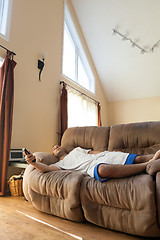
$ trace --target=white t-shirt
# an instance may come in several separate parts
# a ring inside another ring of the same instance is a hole
[[[129,153],[116,152],[112,152],[106,151],[96,154],[88,154],[88,153],[91,149],[88,150],[78,147],[74,149],[61,160],[54,164],[53,165],[61,169],[66,170],[78,170],[84,173],[88,173],[91,177],[94,177],[94,169],[96,165],[100,163],[111,164],[125,164],[127,158],[129,154]]]

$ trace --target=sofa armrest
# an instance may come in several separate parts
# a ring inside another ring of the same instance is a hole
[[[29,185],[29,176],[31,172],[35,169],[32,165],[28,165],[26,169],[25,170],[23,177],[23,192],[26,199],[26,200],[31,201],[28,191]]]
[[[159,226],[160,226],[160,172],[157,172],[156,177],[156,198],[157,202],[156,200],[157,204],[157,218]]]
[[[80,192],[81,182],[85,175],[78,171],[61,170],[44,173],[35,170],[30,173],[28,183],[29,187],[28,188],[28,193],[30,197],[31,201],[35,208],[43,212],[55,215],[67,219],[80,222],[84,221],[83,211],[82,211],[80,199]]]
[[[53,164],[58,161],[58,158],[52,154],[47,153],[43,152],[36,152],[33,154],[36,158],[36,161],[39,162],[41,162],[48,165]],[[23,178],[23,191],[25,198],[29,201],[31,201],[28,191],[29,187],[29,177],[31,173],[35,168],[31,165],[28,165],[25,171]]]
[[[59,159],[55,156],[52,154],[44,152],[36,152],[33,154],[36,158],[36,161],[39,162],[40,162],[44,163],[48,165],[56,163]]]

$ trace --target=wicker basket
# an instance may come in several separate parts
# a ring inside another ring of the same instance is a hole
[[[22,174],[18,175],[15,175],[11,177],[8,181],[10,192],[12,196],[23,196],[23,191],[22,187],[23,179]]]

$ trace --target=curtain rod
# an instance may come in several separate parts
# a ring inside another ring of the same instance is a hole
[[[6,50],[9,51],[10,51],[11,54],[16,55],[13,51],[11,51],[3,46],[1,44],[0,47],[1,47]]]
[[[65,84],[71,88],[75,90],[81,94],[92,100],[98,104],[99,104],[101,103],[96,100],[85,94],[71,86],[63,81],[60,81],[60,85],[63,84]]]

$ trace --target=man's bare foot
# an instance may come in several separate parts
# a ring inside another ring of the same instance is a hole
[[[151,160],[148,161],[151,162],[152,162],[158,159],[160,159],[160,150],[158,150],[155,154]]]
[[[146,172],[150,175],[155,176],[156,173],[160,171],[160,159],[157,159],[153,161],[148,163],[146,167]]]

